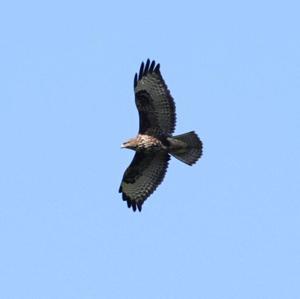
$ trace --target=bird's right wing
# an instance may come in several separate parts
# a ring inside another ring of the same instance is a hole
[[[152,152],[148,153],[144,152],[136,152],[134,157],[131,163],[125,172],[119,189],[120,194],[122,191],[123,200],[126,201],[129,208],[132,207],[135,212],[137,207],[139,211],[141,211],[143,202],[152,194],[157,187],[162,181],[166,173],[167,168],[170,157],[167,152]]]

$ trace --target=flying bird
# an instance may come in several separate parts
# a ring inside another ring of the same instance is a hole
[[[127,148],[135,151],[134,158],[124,174],[119,190],[122,195],[123,200],[127,202],[128,207],[133,209],[141,211],[144,202],[155,190],[163,180],[165,176],[170,158],[170,155],[189,165],[193,165],[202,155],[202,142],[194,131],[175,136],[172,135],[175,129],[176,121],[175,103],[161,74],[160,69],[160,64],[156,64],[154,60],[150,62],[149,58],[146,63],[142,62],[140,67],[139,74],[135,73],[134,82],[135,101],[139,115],[139,131],[137,136],[122,144],[122,148]]]

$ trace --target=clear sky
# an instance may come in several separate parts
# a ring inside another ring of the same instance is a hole
[[[298,1],[105,1],[2,1],[0,8],[0,299],[44,299],[145,298],[266,299],[300,299],[300,26]],[[192,168],[172,158],[165,181],[144,204],[142,213],[133,213],[121,199],[118,189],[123,173],[133,157],[133,152],[120,149],[121,142],[137,134],[138,120],[133,93],[133,78],[142,61],[148,58],[156,60],[176,102],[177,112],[177,134],[194,129],[204,142],[204,157]]]

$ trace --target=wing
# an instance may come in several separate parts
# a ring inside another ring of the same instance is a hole
[[[140,124],[139,129],[139,134],[146,134],[154,136],[159,136],[162,134],[169,136],[174,132],[176,121],[175,103],[166,84],[165,83],[160,72],[160,64],[155,65],[155,61],[150,62],[149,58],[144,66],[142,62],[140,69],[139,74],[135,74],[134,82],[135,98],[136,105],[139,113]]]
[[[132,207],[135,212],[137,206],[139,211],[141,211],[143,202],[151,195],[162,181],[166,173],[167,168],[170,157],[167,152],[160,152],[152,153],[136,152],[136,153],[131,163],[125,172],[118,192],[122,192],[123,200],[126,201],[129,208]]]

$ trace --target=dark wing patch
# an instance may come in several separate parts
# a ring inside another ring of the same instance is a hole
[[[150,64],[149,58],[146,63],[147,64],[142,63],[138,74],[135,74],[134,81],[135,99],[137,108],[139,112],[140,123],[139,134],[147,134],[155,136],[164,135],[171,135],[174,131],[176,123],[176,119],[175,104],[168,88],[164,81],[160,72],[160,65],[155,63],[154,59]]]
[[[131,163],[125,172],[118,192],[122,192],[123,201],[127,201],[128,208],[132,207],[135,212],[137,207],[140,212],[144,202],[155,190],[162,181],[166,173],[170,157],[167,152],[136,152],[136,153]]]

